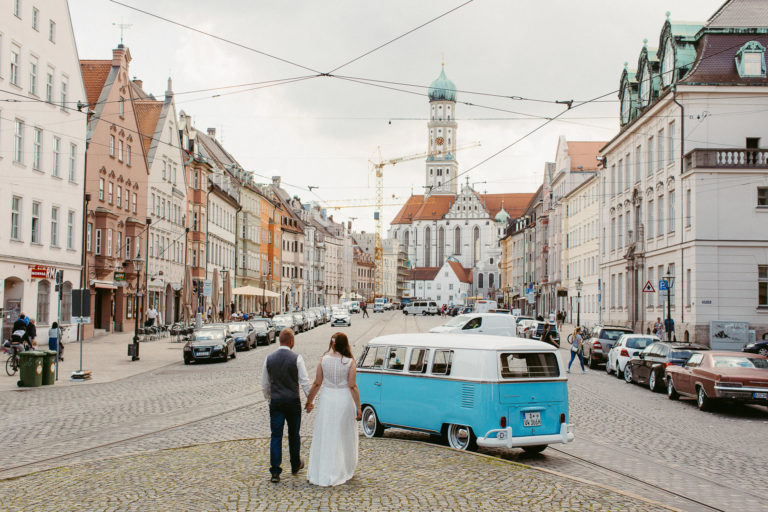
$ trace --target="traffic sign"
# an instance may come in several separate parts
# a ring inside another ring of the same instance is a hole
[[[656,291],[655,290],[650,281],[647,281],[642,291],[644,292],[648,292],[652,293]]]
[[[658,285],[659,291],[665,291],[668,289],[667,282],[666,280],[659,280],[659,287]]]

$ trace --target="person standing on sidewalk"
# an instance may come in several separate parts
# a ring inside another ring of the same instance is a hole
[[[62,330],[57,322],[54,322],[48,332],[48,338],[49,350],[56,351],[60,361],[63,361],[63,345],[61,344],[62,336]]]
[[[146,327],[150,327],[154,325],[158,314],[156,309],[152,306],[151,305],[146,314],[147,316]]]
[[[29,318],[29,323],[26,329],[27,341],[32,350],[37,350],[37,343],[36,338],[37,334],[35,321],[33,318]]]
[[[581,334],[581,327],[577,326],[574,330],[572,336],[571,357],[568,366],[567,373],[570,373],[570,369],[574,359],[578,356],[579,360],[583,373],[587,373],[583,360],[582,347],[583,340]]]
[[[279,337],[280,347],[265,359],[262,374],[262,393],[269,402],[271,436],[270,447],[270,464],[271,482],[279,483],[282,470],[282,439],[286,422],[288,426],[290,461],[292,474],[296,475],[305,466],[300,457],[300,444],[301,406],[299,387],[303,389],[305,396],[309,395],[311,387],[305,364],[301,356],[292,351],[295,343],[294,334],[290,328],[281,330]]]

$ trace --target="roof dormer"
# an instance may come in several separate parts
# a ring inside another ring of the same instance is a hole
[[[743,78],[766,77],[765,47],[759,42],[754,40],[748,42],[741,47],[736,54],[735,61],[739,76]]]

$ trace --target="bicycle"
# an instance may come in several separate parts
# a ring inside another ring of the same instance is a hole
[[[16,374],[20,366],[20,355],[19,357],[20,350],[12,345],[9,347],[3,346],[3,351],[9,354],[5,364],[5,370],[8,376],[12,376]]]

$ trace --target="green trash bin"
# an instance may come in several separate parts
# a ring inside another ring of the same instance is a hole
[[[56,360],[57,352],[52,350],[42,350],[44,357],[42,377],[42,385],[52,385],[55,383],[56,367]]]
[[[42,385],[43,371],[44,353],[40,351],[24,351],[19,354],[20,358],[20,379],[17,384],[21,387],[38,387]]]

